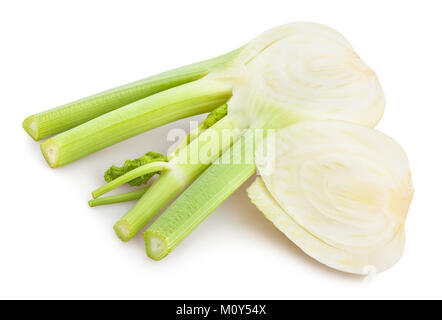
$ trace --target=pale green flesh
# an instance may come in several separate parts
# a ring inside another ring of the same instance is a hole
[[[253,164],[248,164],[243,161],[235,164],[232,160],[240,155],[242,160],[246,159],[249,155],[245,155],[244,143],[250,143],[250,139],[254,139],[253,131],[248,131],[243,137],[232,146],[229,153],[227,151],[222,157],[220,163],[214,163],[199,177],[195,181],[146,231],[144,234],[147,255],[153,259],[159,260],[165,257],[227,198],[251,176],[255,173],[257,167]],[[230,161],[225,161],[228,156]]]
[[[168,71],[134,82],[93,95],[67,104],[32,115],[26,118],[23,122],[23,127],[34,140],[40,140],[70,129],[97,117],[131,103],[162,91],[190,82],[197,80],[205,76],[210,72],[230,63],[242,49],[238,49],[224,55],[211,59]]]

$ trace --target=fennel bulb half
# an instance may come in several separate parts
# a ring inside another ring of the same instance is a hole
[[[344,121],[307,121],[280,130],[276,133],[275,146],[275,167],[271,171],[259,164],[266,163],[265,159],[257,159],[258,172],[264,172],[248,189],[249,196],[252,201],[277,228],[311,257],[333,268],[350,273],[365,274],[374,270],[380,272],[390,267],[401,257],[404,246],[404,225],[413,194],[410,170],[406,154],[394,140],[376,130],[345,122]],[[258,149],[255,157],[259,158],[261,154]]]

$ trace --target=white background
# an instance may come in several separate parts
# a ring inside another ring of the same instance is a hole
[[[442,196],[442,128],[442,43],[441,39],[442,25],[440,1],[276,1],[190,1],[4,1],[0,6],[0,77],[1,129],[0,298],[129,298],[152,299],[175,298],[272,298],[442,298],[442,215],[440,203]],[[165,152],[169,145],[165,138],[168,130],[175,127],[188,128],[188,120],[183,120],[138,136],[62,168],[50,170],[41,156],[38,145],[21,129],[21,122],[28,115],[122,84],[172,68],[218,55],[238,47],[267,29],[288,22],[305,20],[320,22],[334,27],[347,37],[364,60],[377,72],[387,96],[386,112],[378,128],[396,139],[408,153],[416,191],[407,222],[407,243],[403,257],[397,265],[371,280],[334,271],[323,266],[306,256],[269,222],[248,200],[244,187],[236,192],[166,259],[158,263],[146,257],[141,233],[128,243],[121,243],[113,233],[112,226],[132,205],[126,204],[89,208],[90,191],[103,183],[102,173],[108,166],[150,151]]]

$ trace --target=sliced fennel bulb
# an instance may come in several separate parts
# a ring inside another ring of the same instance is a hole
[[[248,190],[250,198],[272,222],[305,252],[321,262],[339,270],[362,274],[372,270],[382,271],[394,264],[402,254],[404,242],[404,223],[413,192],[407,159],[401,148],[385,135],[368,128],[375,126],[383,114],[385,99],[376,75],[359,57],[345,38],[333,29],[314,23],[293,23],[269,30],[239,49],[219,57],[180,68],[89,97],[26,118],[22,126],[36,141],[63,132],[41,144],[42,153],[51,167],[59,167],[145,131],[182,118],[215,110],[222,105],[226,106],[210,126],[200,125],[169,157],[159,157],[163,161],[129,162],[122,168],[114,167],[108,174],[108,184],[94,191],[90,206],[141,199],[113,228],[122,241],[127,241],[200,174],[203,173],[144,234],[147,254],[154,259],[163,259],[222,202],[258,169],[261,175]],[[278,129],[273,153],[254,153],[253,149],[243,149],[243,144],[254,139],[260,128],[269,141],[268,129]],[[159,172],[160,176],[151,186],[122,195],[96,198],[124,183],[140,184]],[[255,157],[256,162],[233,164],[211,164],[220,154],[222,159],[236,156]],[[220,136],[228,130],[233,138],[227,142],[210,140],[213,134]],[[199,157],[204,150],[214,150],[203,162]]]
[[[198,155],[207,137],[214,133],[236,129],[232,142],[236,141],[248,128],[281,128],[303,120],[330,118],[357,122],[364,125],[376,125],[383,113],[385,101],[383,92],[376,76],[355,53],[343,36],[329,27],[314,23],[295,23],[273,29],[263,34],[246,46],[236,59],[229,67],[209,74],[202,80],[232,84],[233,97],[227,103],[228,115],[191,142],[183,152],[169,161],[170,170],[158,179],[139,201],[114,227],[117,234],[122,240],[127,241],[146,224],[169,202],[203,171],[211,164],[198,162],[189,164],[185,161],[189,153]],[[219,153],[212,155],[211,161],[228,148],[230,144],[220,144]],[[164,191],[168,185],[168,192]]]
[[[259,158],[261,154],[258,149],[256,154],[258,171],[263,173],[247,190],[252,201],[274,225],[311,257],[333,268],[350,273],[364,274],[373,269],[380,272],[390,267],[401,257],[404,245],[404,225],[413,194],[413,189],[408,161],[403,149],[392,139],[376,130],[340,121],[308,121],[278,130],[275,149],[276,160],[274,170],[270,171],[259,164],[267,162]]]

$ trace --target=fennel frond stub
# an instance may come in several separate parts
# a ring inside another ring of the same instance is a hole
[[[404,151],[394,140],[376,130],[340,121],[308,121],[278,131],[276,142],[276,167],[273,172],[263,174],[249,189],[249,196],[257,206],[273,223],[305,252],[319,261],[333,268],[346,272],[362,274],[374,267],[379,272],[389,268],[401,257],[404,245],[404,229],[407,212],[413,196],[413,189],[408,161]]]

